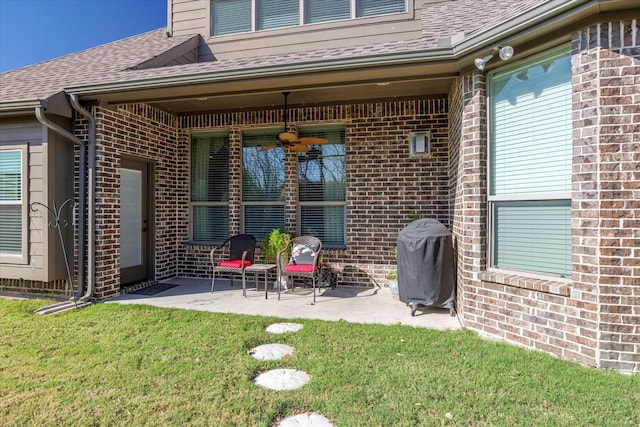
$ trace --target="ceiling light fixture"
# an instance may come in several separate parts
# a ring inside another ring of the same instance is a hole
[[[474,61],[475,66],[480,70],[483,71],[485,70],[487,62],[491,60],[497,54],[501,60],[508,60],[512,58],[514,51],[511,46],[499,46],[494,48],[493,48],[489,54],[481,58],[476,58]]]

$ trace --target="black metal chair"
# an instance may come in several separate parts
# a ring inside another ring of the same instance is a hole
[[[319,264],[322,247],[322,243],[318,238],[311,236],[300,236],[292,239],[286,247],[278,253],[277,259],[278,283],[278,297],[280,297],[281,278],[286,277],[291,277],[292,292],[294,288],[294,278],[299,277],[312,279],[313,293],[313,302],[315,305],[316,297],[316,284],[318,280],[319,272]],[[282,257],[290,251],[291,255],[287,264],[285,265]]]
[[[221,245],[211,250],[210,256],[213,270],[211,292],[214,292],[216,273],[222,272],[230,274],[231,285],[233,286],[233,274],[241,274],[243,283],[243,295],[246,296],[246,291],[245,268],[253,264],[256,244],[256,239],[253,235],[247,234],[239,234],[229,238]],[[217,261],[216,258],[228,245],[229,249],[229,257],[223,260]]]

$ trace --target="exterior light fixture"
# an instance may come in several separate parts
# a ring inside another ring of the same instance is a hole
[[[481,58],[476,58],[474,61],[475,66],[482,71],[484,70],[488,61],[489,61],[497,54],[501,60],[508,60],[512,58],[514,51],[511,46],[499,46],[492,49],[492,51],[487,55]]]
[[[411,156],[418,155],[431,155],[431,137],[429,131],[419,131],[417,132],[411,132],[409,136],[410,154]]]

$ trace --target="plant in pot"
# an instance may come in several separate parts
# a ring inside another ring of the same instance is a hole
[[[387,280],[387,283],[392,295],[397,297],[398,296],[399,296],[398,286],[397,269],[393,269],[388,272],[386,276]]]
[[[287,246],[290,241],[295,235],[281,228],[277,228],[266,234],[260,239],[260,244],[263,256],[263,262],[269,264],[276,264],[277,254]],[[291,253],[284,253],[281,260],[286,263]],[[286,283],[283,283],[285,290],[286,288]],[[277,286],[276,282],[275,286]]]

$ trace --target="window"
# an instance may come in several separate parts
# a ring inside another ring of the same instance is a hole
[[[285,199],[285,155],[284,148],[278,147],[265,151],[260,151],[259,147],[275,144],[279,131],[262,131],[243,131],[242,154],[243,158],[242,189],[244,232],[254,235],[258,240],[273,229],[285,227],[284,213]]]
[[[25,227],[26,209],[25,190],[24,186],[26,181],[24,174],[25,166],[24,150],[0,150],[0,237],[0,255],[5,262],[23,262],[26,258],[26,231]]]
[[[258,0],[211,0],[211,17],[212,35],[217,36],[293,26],[304,24],[309,24],[404,12],[406,11],[406,0]]]
[[[571,59],[568,50],[561,50],[490,75],[490,95],[489,198],[489,211],[491,238],[489,253],[490,263],[494,267],[565,276],[571,275],[571,235],[570,204],[572,153]]]
[[[325,138],[329,140],[328,144],[310,146],[308,152],[298,154],[299,231],[301,235],[312,235],[321,239],[325,247],[345,247],[346,170],[345,159],[344,128],[326,129],[320,130],[300,130],[299,137],[314,137]]]
[[[221,243],[228,238],[229,231],[229,142],[227,133],[192,134],[191,143],[191,206],[192,228],[192,240],[198,242]]]

